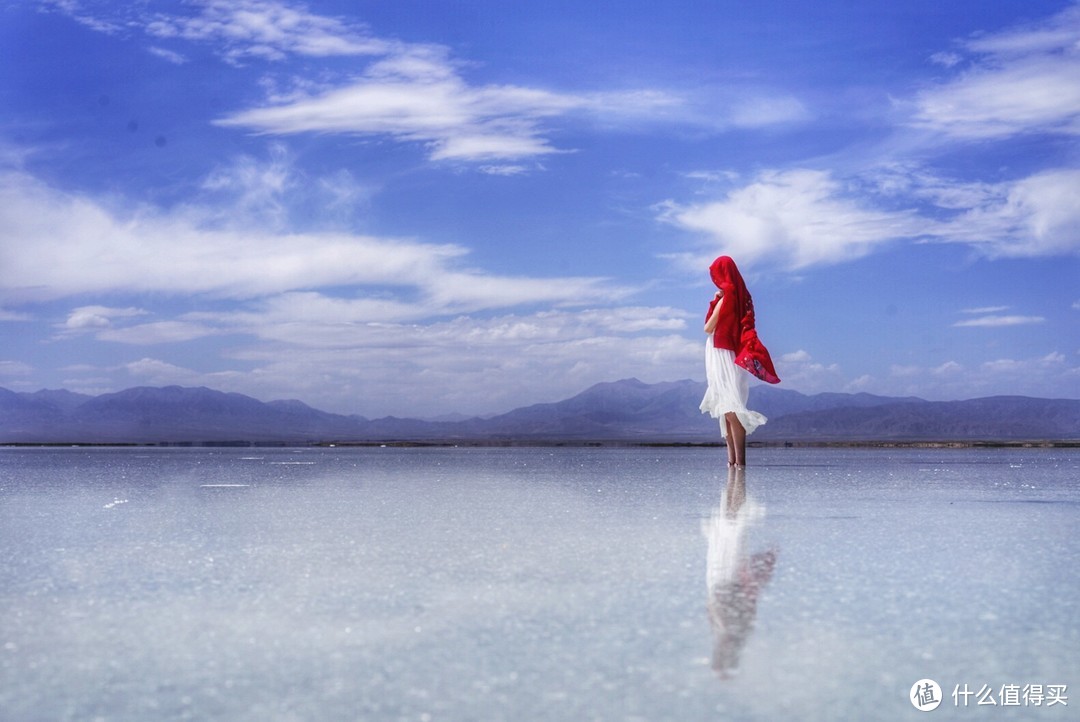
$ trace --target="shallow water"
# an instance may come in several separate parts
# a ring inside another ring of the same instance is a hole
[[[908,699],[914,682],[930,677],[943,689],[936,719],[1076,719],[1080,701],[1066,698],[1080,687],[1080,587],[1075,564],[1080,552],[1080,453],[1075,450],[918,450],[752,449],[746,476],[728,475],[722,449],[566,448],[498,449],[0,449],[0,720],[643,720],[910,719],[921,715]]]

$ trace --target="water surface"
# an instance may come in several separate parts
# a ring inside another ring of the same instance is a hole
[[[71,449],[0,449],[0,720],[648,720],[921,719],[907,695],[917,679],[936,679],[945,696],[936,719],[1075,719],[1080,698],[1065,704],[979,707],[952,692],[1037,684],[1080,690],[1080,588],[1074,562],[1080,554],[1080,454],[1075,450],[753,450],[745,476],[727,473],[722,449],[570,448],[492,449]]]

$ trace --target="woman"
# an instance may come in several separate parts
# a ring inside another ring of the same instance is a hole
[[[769,383],[779,383],[769,352],[757,337],[752,298],[734,261],[729,256],[720,256],[710,267],[710,275],[718,290],[710,304],[704,329],[710,337],[706,344],[706,371],[708,387],[700,406],[701,411],[719,420],[722,437],[726,439],[728,466],[745,466],[745,437],[768,420],[763,415],[748,409],[749,381],[746,371]]]

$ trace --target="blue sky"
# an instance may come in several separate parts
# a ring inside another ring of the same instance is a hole
[[[707,265],[723,252],[739,261],[755,299],[759,328],[787,388],[955,399],[1001,394],[1080,398],[1080,4],[1061,1],[754,2],[509,2],[193,0],[189,2],[47,0],[0,4],[0,386],[22,391],[62,387],[94,395],[138,385],[203,385],[265,399],[296,398],[326,410],[370,416],[490,413],[570,396],[595,383],[633,376],[647,382],[703,377],[703,315],[712,292]]]

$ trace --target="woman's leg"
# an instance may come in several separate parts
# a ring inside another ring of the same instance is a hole
[[[725,416],[727,434],[728,454],[729,464],[733,464],[737,466],[745,466],[746,462],[745,455],[746,434],[745,429],[734,412],[728,412]]]
[[[736,463],[735,444],[733,439],[733,435],[730,418],[734,414],[726,414],[721,423],[724,425],[724,437],[727,454],[728,466],[733,467]]]

